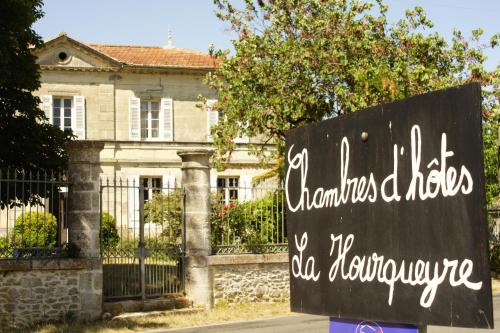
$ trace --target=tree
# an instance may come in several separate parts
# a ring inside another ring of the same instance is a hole
[[[218,91],[218,103],[213,107],[225,112],[214,129],[217,160],[223,162],[230,158],[230,153],[234,147],[233,139],[239,134],[262,138],[266,143],[276,143],[276,150],[266,150],[266,145],[255,145],[252,150],[265,162],[271,159],[283,163],[285,132],[289,129],[379,104],[391,102],[415,95],[472,81],[478,81],[488,89],[484,90],[485,122],[495,122],[498,111],[498,81],[499,69],[490,73],[483,68],[485,47],[496,47],[500,40],[500,34],[495,35],[488,44],[480,44],[482,29],[473,30],[471,40],[466,40],[460,31],[455,31],[451,46],[437,33],[426,33],[433,25],[421,7],[408,10],[405,17],[394,24],[389,24],[386,17],[387,7],[382,0],[373,3],[357,0],[244,0],[243,8],[237,8],[228,0],[213,0],[218,8],[216,15],[223,21],[229,23],[237,37],[233,42],[235,54],[230,56],[228,51],[219,50],[213,54],[221,59],[221,66],[207,77],[208,84]]]
[[[4,171],[1,178],[5,178],[5,169],[17,170],[10,173],[14,178],[23,177],[22,169],[25,175],[30,172],[34,174],[41,172],[58,173],[66,169],[67,157],[64,146],[72,137],[71,132],[64,132],[48,123],[46,117],[39,107],[39,99],[31,94],[40,87],[40,80],[39,67],[36,63],[36,59],[31,50],[42,45],[41,37],[31,28],[32,24],[44,15],[41,10],[42,0],[2,0],[0,4],[0,155],[0,170]],[[25,194],[19,191],[10,191],[8,197],[5,188],[0,193],[0,206],[3,207],[8,204],[14,204],[15,198],[24,198],[26,202],[36,200],[37,194],[46,195],[27,188]]]

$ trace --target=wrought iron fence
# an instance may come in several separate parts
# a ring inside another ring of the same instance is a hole
[[[101,253],[103,264],[104,297],[108,300],[124,298],[145,298],[162,296],[166,294],[181,293],[184,289],[182,214],[181,208],[183,197],[182,190],[173,183],[163,183],[161,178],[146,177],[142,178],[134,177],[130,179],[101,180]]]
[[[213,254],[271,253],[284,252],[288,250],[287,234],[285,216],[285,196],[282,188],[239,187],[236,179],[231,183],[229,178],[229,182],[220,183],[218,187],[211,188],[211,226],[212,250]]]
[[[46,172],[27,172],[20,170],[0,170],[0,259],[22,259],[65,257],[75,255],[74,251],[68,244],[67,211],[68,182],[66,175]]]

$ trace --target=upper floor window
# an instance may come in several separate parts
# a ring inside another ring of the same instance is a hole
[[[137,97],[129,97],[129,139],[134,141],[147,140],[173,141],[173,102],[172,98],[162,98],[159,100],[142,100]]]
[[[57,97],[53,99],[53,125],[60,128],[62,130],[68,130],[72,128],[72,98],[57,98]]]
[[[217,100],[208,99],[206,102],[208,114],[207,115],[207,127],[208,135],[207,137],[209,141],[213,141],[212,127],[218,124],[221,118],[225,119],[223,111],[214,110],[214,106],[217,102]],[[234,139],[234,143],[249,143],[249,138],[246,134],[239,133]],[[237,123],[241,126],[241,123]],[[245,125],[241,127],[247,127]]]
[[[84,140],[86,137],[86,127],[85,104],[85,100],[84,96],[61,97],[57,96],[57,97],[50,95],[40,95],[41,103],[40,107],[44,112],[46,117],[50,123],[62,130],[72,130],[77,139]]]
[[[141,139],[159,139],[160,123],[160,105],[159,101],[141,101]]]

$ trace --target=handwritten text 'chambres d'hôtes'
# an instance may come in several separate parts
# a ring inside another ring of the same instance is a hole
[[[398,184],[398,151],[401,156],[404,152],[404,148],[394,144],[393,149],[393,171],[384,178],[379,187],[376,182],[373,172],[366,176],[348,178],[349,164],[349,142],[345,136],[341,143],[341,149],[340,186],[328,189],[321,187],[312,190],[307,187],[308,167],[308,152],[306,148],[292,157],[293,144],[288,151],[288,166],[285,181],[287,206],[291,212],[316,209],[335,207],[349,203],[364,202],[376,202],[380,194],[381,199],[385,202],[400,201],[401,196]],[[421,131],[419,125],[414,125],[411,130],[411,161],[412,177],[405,195],[405,200],[423,200],[436,198],[440,194],[444,197],[451,197],[456,195],[460,192],[465,195],[471,193],[473,189],[473,181],[469,170],[463,165],[458,169],[447,165],[447,158],[454,156],[453,151],[447,151],[447,134],[442,132],[441,141],[440,157],[432,159],[427,165],[429,172],[426,178],[421,170]],[[300,193],[297,199],[289,194],[289,183],[296,181],[292,176],[293,170],[297,170],[300,186]]]

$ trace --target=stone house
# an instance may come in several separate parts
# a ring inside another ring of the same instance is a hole
[[[43,48],[34,51],[41,69],[41,88],[35,93],[41,98],[41,106],[51,123],[64,129],[70,127],[79,140],[97,140],[104,143],[100,164],[102,177],[116,178],[131,184],[140,184],[150,188],[143,193],[145,199],[152,196],[151,188],[171,187],[180,182],[181,172],[181,160],[175,152],[185,149],[206,149],[212,147],[210,129],[218,120],[218,111],[200,109],[197,99],[199,95],[206,96],[208,105],[214,102],[215,95],[203,82],[205,75],[217,68],[218,60],[207,54],[173,47],[171,41],[165,47],[91,44],[80,42],[62,33],[57,37],[46,42]],[[250,155],[247,147],[252,138],[240,137],[236,139],[237,147],[224,171],[211,170],[211,187],[224,187],[225,200],[251,198],[252,177],[263,172],[256,158]],[[132,213],[135,208],[129,203],[127,218],[129,223],[136,222],[138,212]],[[138,191],[127,194],[137,200]]]

